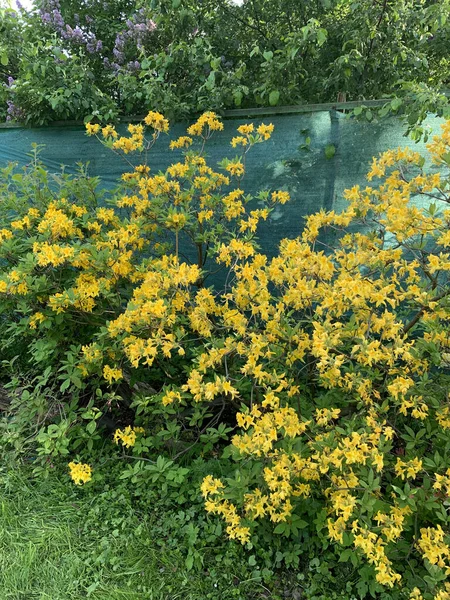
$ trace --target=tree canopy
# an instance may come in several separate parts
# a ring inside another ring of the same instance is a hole
[[[392,111],[405,113],[411,128],[420,124],[428,111],[449,117],[447,98],[444,93],[450,76],[447,50],[450,37],[450,0],[245,0],[241,6],[228,0],[86,0],[35,0],[33,10],[2,9],[0,29],[0,118],[40,124],[67,119],[86,119],[113,120],[123,115],[140,114],[152,106],[173,118],[182,118],[206,110],[333,102],[340,98],[348,100],[391,99],[379,112],[382,116]],[[368,120],[375,116],[372,111],[365,111]]]

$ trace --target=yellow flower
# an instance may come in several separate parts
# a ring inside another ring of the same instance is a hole
[[[193,142],[192,138],[191,138],[187,136],[182,136],[175,140],[171,141],[169,145],[170,149],[173,150],[173,149],[186,148],[190,146]]]
[[[169,405],[176,401],[181,401],[181,395],[179,391],[170,390],[166,392],[162,398],[162,404],[165,406]]]
[[[29,324],[30,328],[35,329],[37,328],[38,324],[44,321],[45,320],[45,316],[40,312],[36,312],[35,314],[31,316],[29,320]]]
[[[86,483],[92,479],[92,468],[87,464],[71,462],[68,464],[70,471],[70,475],[76,485],[81,485]]]
[[[224,484],[218,479],[208,474],[203,480],[201,486],[201,490],[202,494],[205,498],[211,495],[216,495],[220,490],[224,489]]]
[[[167,133],[169,129],[169,124],[168,120],[164,118],[162,114],[158,112],[150,111],[145,118],[144,121],[147,125],[153,127],[155,131]]]
[[[115,432],[113,436],[113,441],[117,444],[121,443],[124,447],[129,448],[134,446],[136,442],[137,434],[141,434],[146,433],[144,429],[140,427],[135,427],[127,426],[124,430],[118,429]]]
[[[104,139],[111,137],[115,139],[119,136],[118,135],[115,129],[112,125],[108,125],[101,129],[102,135]]]
[[[123,378],[123,373],[121,369],[113,368],[112,369],[109,365],[105,365],[103,369],[103,376],[107,382],[111,385],[113,381],[117,381]]]
[[[285,191],[274,191],[276,192],[272,192],[271,198],[273,203],[277,202],[281,204],[284,204],[290,200],[290,196],[289,192]]]
[[[166,227],[170,229],[174,229],[178,230],[183,228],[187,221],[187,216],[183,213],[173,213],[169,214],[165,222]]]
[[[273,132],[274,128],[274,124],[264,125],[266,124],[262,124],[257,128],[257,132],[264,140],[268,140]]]
[[[239,145],[245,146],[249,144],[249,142],[248,138],[240,136],[235,136],[237,137],[233,137],[230,143],[233,148],[235,148]]]
[[[244,174],[245,170],[243,163],[238,160],[236,161],[229,161],[225,168],[229,173],[233,176],[241,177]]]
[[[213,112],[206,112],[200,116],[196,123],[190,126],[187,131],[188,134],[191,135],[203,136],[204,132],[208,138],[212,131],[219,131],[223,130],[223,125],[216,114]]]
[[[87,123],[85,127],[86,127],[87,135],[89,135],[89,136],[97,134],[100,130],[100,126],[99,124],[95,124]]]
[[[0,232],[0,244],[4,242],[5,240],[12,239],[14,236],[14,234],[10,231],[6,229],[1,229]]]

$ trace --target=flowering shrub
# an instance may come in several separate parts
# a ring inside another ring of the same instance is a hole
[[[447,207],[449,190],[450,122],[428,147],[434,166],[424,172],[425,158],[407,149],[392,150],[373,160],[366,188],[356,186],[344,192],[349,206],[340,214],[322,211],[308,217],[301,238],[282,241],[278,255],[270,259],[258,249],[255,236],[259,220],[269,218],[272,206],[290,200],[287,190],[260,192],[257,208],[243,190],[246,152],[271,136],[272,125],[242,125],[231,143],[239,155],[222,161],[218,172],[207,165],[204,148],[212,133],[224,127],[214,113],[206,113],[170,146],[185,156],[162,173],[153,174],[145,161],[123,176],[123,184],[111,209],[57,197],[43,205],[23,208],[1,229],[3,273],[0,279],[1,307],[10,320],[10,336],[27,337],[32,360],[62,374],[61,392],[80,388],[80,406],[95,387],[119,392],[122,398],[137,382],[155,388],[130,399],[138,425],[118,427],[113,439],[138,456],[160,450],[172,456],[146,468],[155,481],[169,471],[171,484],[186,477],[173,466],[174,459],[186,453],[221,452],[232,428],[238,427],[221,457],[229,464],[225,476],[207,475],[201,486],[207,511],[224,519],[228,536],[248,544],[263,545],[278,535],[290,538],[297,548],[320,555],[332,547],[339,560],[357,571],[359,596],[390,594],[384,597],[444,600],[450,597],[449,505],[450,351],[450,211]],[[160,113],[150,112],[141,125],[130,125],[128,136],[119,136],[114,127],[87,124],[87,132],[117,153],[148,152],[170,125]],[[220,269],[222,289],[207,286],[209,274]],[[332,228],[338,239],[333,247],[325,242],[325,229]],[[126,474],[135,482],[141,469],[138,461]],[[92,398],[84,418],[96,420]],[[71,436],[68,423],[63,437]]]
[[[448,515],[450,484],[449,441],[450,257],[450,210],[446,208],[449,181],[441,173],[423,174],[424,159],[417,153],[402,149],[387,152],[374,160],[367,179],[379,179],[378,185],[361,189],[358,185],[344,193],[350,204],[341,214],[322,212],[309,216],[301,239],[282,241],[279,254],[271,262],[257,252],[235,258],[235,279],[226,308],[215,303],[204,310],[210,316],[234,309],[233,322],[223,318],[216,325],[222,336],[200,358],[181,389],[196,401],[207,400],[221,389],[218,373],[225,368],[234,374],[235,397],[243,396],[242,382],[252,400],[236,417],[240,432],[234,436],[232,454],[241,464],[239,475],[226,481],[208,476],[202,486],[206,509],[226,520],[228,536],[249,542],[258,519],[269,518],[275,525],[275,533],[298,536],[298,528],[309,527],[309,533],[345,546],[340,560],[369,564],[378,585],[366,578],[371,593],[402,585],[412,598],[450,598]],[[434,164],[447,169],[450,140],[450,122],[428,147]],[[319,233],[328,226],[342,232],[336,249],[324,248]],[[412,201],[416,194],[426,198],[425,207]],[[356,232],[351,226],[358,223],[365,228]]]
[[[208,259],[217,244],[250,247],[259,220],[267,218],[274,205],[288,201],[288,192],[263,192],[258,197],[260,207],[250,210],[246,207],[251,199],[238,185],[245,171],[245,153],[255,144],[269,139],[273,125],[242,126],[232,145],[242,149],[242,156],[224,160],[218,172],[207,166],[202,148],[211,133],[224,127],[214,113],[205,113],[188,131],[189,135],[170,142],[174,151],[195,146],[193,136],[200,141],[200,150],[187,149],[183,162],[176,162],[163,173],[151,175],[149,165],[143,164],[123,176],[122,185],[111,207],[99,206],[90,182],[81,196],[73,184],[62,187],[60,194],[55,194],[42,179],[43,170],[37,162],[31,175],[19,175],[10,167],[5,172],[3,218],[0,253],[3,261],[0,289],[5,343],[13,352],[22,347],[21,366],[26,368],[29,357],[35,370],[58,382],[59,392],[80,399],[81,406],[94,397],[99,409],[112,407],[110,394],[95,396],[99,388],[120,385],[121,404],[129,404],[136,385],[160,387],[169,374],[175,382],[198,351],[197,343],[184,349],[183,342],[192,330],[181,310],[197,289],[203,289]],[[137,150],[147,152],[170,125],[160,113],[150,112],[142,125],[129,125],[129,136],[119,136],[113,127],[87,124],[88,135],[100,134],[104,144],[125,155]],[[196,417],[199,432],[208,409],[200,408]],[[181,253],[192,256],[193,265],[180,261]],[[49,450],[56,445],[45,437]],[[152,366],[152,376],[148,383],[148,368]],[[174,321],[183,321],[178,329]],[[70,432],[63,432],[65,442]]]

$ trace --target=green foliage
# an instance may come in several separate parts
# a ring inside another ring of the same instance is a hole
[[[170,146],[183,157],[161,173],[152,173],[146,163],[133,167],[110,198],[111,209],[96,204],[95,183],[84,176],[55,178],[56,192],[35,155],[31,170],[18,174],[11,166],[4,172],[1,239],[0,308],[11,404],[1,424],[3,448],[32,459],[34,473],[46,476],[63,468],[84,493],[109,496],[111,479],[117,480],[117,492],[149,507],[162,507],[166,523],[160,525],[160,543],[175,547],[182,540],[185,570],[202,569],[205,552],[223,532],[244,543],[253,579],[262,585],[272,581],[277,567],[301,568],[311,597],[329,594],[332,586],[341,597],[446,600],[450,589],[446,581],[450,560],[447,503],[450,488],[448,376],[449,354],[450,212],[447,208],[450,122],[428,147],[434,167],[424,172],[425,158],[407,149],[388,151],[374,160],[366,179],[377,183],[344,191],[348,206],[341,214],[323,211],[309,216],[301,237],[281,242],[278,255],[270,259],[257,248],[257,222],[270,217],[273,205],[290,200],[288,191],[265,191],[251,199],[242,188],[247,151],[271,137],[273,125],[241,125],[231,143],[235,157],[222,159],[217,172],[206,164],[205,146],[213,132],[223,128],[215,113],[207,112]],[[117,152],[149,152],[169,126],[162,114],[151,111],[140,125],[129,125],[129,136],[120,137],[112,126],[86,125],[88,135],[101,135],[103,145]],[[323,253],[322,231],[331,226],[338,234]],[[221,275],[215,288],[205,286],[210,274]],[[203,496],[207,513],[200,515]]]
[[[187,0],[119,1],[113,5],[95,0],[81,3],[70,0],[36,0],[36,11],[14,17],[12,11],[5,15],[0,53],[4,73],[2,85],[3,117],[6,113],[5,99],[10,101],[9,117],[31,123],[45,123],[57,119],[97,119],[104,121],[141,113],[150,105],[172,118],[182,118],[202,111],[245,107],[285,105],[380,98],[394,98],[377,113],[365,110],[368,121],[391,113],[403,114],[415,136],[423,135],[421,124],[427,111],[448,117],[448,102],[442,91],[448,84],[449,1],[445,0],[374,2],[370,0],[331,0],[316,2],[299,2],[295,0],[247,0],[240,7],[227,0]],[[12,76],[16,81],[8,87],[7,76]]]
[[[178,598],[180,593],[188,600],[261,600],[265,598],[280,599],[284,591],[294,585],[295,575],[287,572],[277,575],[248,560],[245,551],[224,541],[219,524],[208,522],[200,505],[173,508],[153,495],[142,499],[130,493],[129,484],[116,479],[121,471],[112,467],[108,479],[99,482],[97,486],[80,490],[71,488],[67,475],[54,467],[52,479],[32,479],[30,469],[11,464],[1,474],[0,556],[2,593],[4,598],[18,599],[24,595],[65,600],[119,600],[125,597],[134,600],[162,600]]]
[[[46,41],[37,40],[25,45],[19,59],[18,69],[22,76],[15,80],[10,90],[9,98],[19,107],[23,114],[21,121],[27,124],[40,125],[47,123],[51,114],[51,120],[82,120],[88,114],[95,114],[106,120],[114,120],[118,117],[117,107],[106,91],[101,89],[96,80],[96,75],[83,52],[68,57],[58,45],[57,38],[53,37]]]

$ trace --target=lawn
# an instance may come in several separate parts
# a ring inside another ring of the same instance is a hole
[[[187,600],[280,598],[263,584],[260,573],[249,565],[247,557],[241,557],[240,548],[231,546],[226,541],[220,548],[204,548],[199,564],[190,565],[188,559],[188,540],[182,548],[183,534],[189,515],[180,510],[163,515],[158,511],[144,513],[142,507],[133,507],[131,499],[111,489],[100,494],[73,487],[67,478],[51,476],[45,480],[32,478],[27,469],[4,470],[0,476],[0,586],[2,600],[80,600],[88,597],[94,600],[172,600],[180,598]],[[174,530],[173,538],[167,533],[171,522]]]

